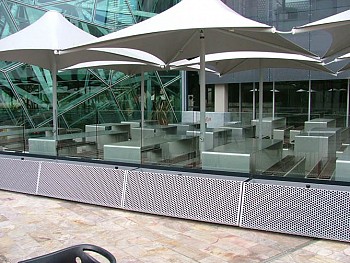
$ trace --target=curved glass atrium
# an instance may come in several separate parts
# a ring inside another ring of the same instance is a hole
[[[49,71],[36,66],[15,62],[0,61],[0,150],[4,153],[12,152],[39,155],[52,158],[70,157],[88,160],[166,169],[180,169],[192,171],[206,170],[229,175],[284,178],[294,180],[321,180],[330,183],[338,182],[347,184],[350,180],[349,173],[350,150],[348,80],[348,73],[337,76],[301,70],[269,69],[264,71],[263,139],[258,138],[257,112],[259,105],[257,88],[259,80],[257,70],[231,74],[220,78],[208,74],[206,90],[206,117],[207,127],[204,152],[199,152],[199,89],[197,72],[163,71],[147,72],[144,76],[145,105],[144,114],[144,124],[141,124],[141,75],[127,75],[117,70],[91,69],[77,69],[58,72],[58,128],[59,132],[57,146],[52,136],[52,77]],[[180,0],[5,0],[0,0],[0,38],[4,38],[22,29],[36,21],[48,10],[56,10],[63,14],[71,23],[97,37],[116,31],[149,18],[175,5]],[[276,1],[229,0],[222,1],[239,13],[254,20],[271,25],[282,31],[288,31],[294,26],[305,24],[348,9],[350,4],[345,1],[310,1],[290,0]],[[324,54],[330,42],[329,36],[321,32],[289,36],[291,40],[319,55]],[[226,95],[227,105],[219,97],[223,89]],[[222,110],[217,110],[221,103],[226,105]]]

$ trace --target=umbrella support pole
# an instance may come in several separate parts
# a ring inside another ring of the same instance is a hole
[[[239,83],[239,121],[242,122],[242,85],[243,84]]]
[[[272,117],[274,120],[275,116],[275,98],[276,100],[275,95],[275,81],[273,81],[273,91],[272,106]]]
[[[350,102],[350,79],[348,79],[347,86],[347,103],[346,118],[346,127],[349,127],[349,118]]]
[[[253,82],[253,86],[252,105],[253,103],[252,107],[253,105],[252,110],[253,114],[252,115],[252,119],[256,119],[256,89],[255,82]]]
[[[142,149],[143,139],[143,133],[145,117],[144,118],[145,101],[144,83],[145,81],[144,75],[144,71],[142,71],[141,74],[141,88],[140,95],[141,103],[140,101],[141,113],[141,125],[140,123],[141,131],[141,147]],[[142,167],[142,157],[140,163]]]
[[[311,119],[311,98],[312,84],[311,77],[309,80],[309,87],[308,102],[308,121],[312,120]]]
[[[55,141],[56,149],[56,155],[58,155],[57,148],[58,130],[58,122],[57,99],[57,66],[54,58],[54,61],[52,69],[52,101],[53,119],[53,136]]]
[[[262,69],[263,68],[259,67],[259,139],[262,139],[262,130],[263,108],[263,74]]]
[[[145,104],[144,101],[145,96],[144,91],[144,73],[142,70],[141,75],[141,88],[140,95],[141,103],[140,101],[141,113],[141,132],[143,127],[144,125],[144,107],[145,109],[144,104]]]
[[[200,70],[199,74],[200,86],[200,131],[199,144],[199,148],[201,159],[202,161],[202,157],[201,155],[205,148],[205,129],[206,131],[205,122],[206,106],[205,85],[205,38],[204,33],[205,32],[201,31],[200,38],[201,47],[200,60]]]

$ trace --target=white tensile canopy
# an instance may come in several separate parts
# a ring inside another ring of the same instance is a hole
[[[324,56],[326,58],[343,55],[334,61],[337,61],[350,58],[350,40],[350,36],[348,33],[350,29],[350,10],[345,11],[328,17],[305,25],[293,28],[291,33],[301,33],[314,31],[319,30],[324,30],[329,33],[332,37],[332,42],[330,47]],[[350,80],[348,80],[347,97],[346,127],[350,126],[349,125],[350,96]],[[339,70],[338,73],[340,73],[350,69],[349,63]]]
[[[121,61],[115,60],[117,61],[98,61],[82,62],[66,68],[64,70],[80,69],[85,68],[108,69],[122,72],[127,75],[139,74],[143,72],[155,71],[172,70],[180,70],[173,62],[170,66],[166,67],[161,64],[149,63],[134,61]],[[195,64],[192,65],[184,66],[181,67],[181,70],[192,71],[199,71],[199,66]],[[214,73],[215,75],[219,73],[213,70],[206,68],[206,72]]]
[[[0,60],[9,61],[16,61],[36,65],[51,71],[53,82],[52,92],[53,124],[53,133],[55,138],[57,138],[57,70],[81,62],[96,60],[109,60],[113,59],[131,61],[144,61],[155,64],[164,64],[161,60],[145,52],[141,51],[123,48],[117,49],[110,48],[100,49],[90,49],[74,53],[58,55],[60,50],[69,48],[85,42],[92,41],[97,38],[82,30],[72,24],[59,13],[55,11],[48,11],[39,19],[34,23],[20,31],[0,40]]]
[[[341,56],[335,59],[333,62],[344,61],[349,60],[350,58],[350,53],[348,53],[346,54]],[[348,63],[338,70],[337,74],[338,72],[338,74],[348,70],[350,69],[350,62]]]
[[[289,68],[302,69],[327,72],[331,74],[335,74],[323,65],[321,60],[297,54],[293,54],[269,52],[222,52],[224,53],[210,54],[205,56],[205,60],[208,67],[211,66],[214,70],[222,75],[230,73],[255,69],[259,69],[260,76],[259,81],[259,125],[262,126],[263,94],[263,86],[262,69],[269,68]],[[196,58],[191,60],[183,60],[175,63],[178,67],[191,65],[200,63],[199,58]],[[261,127],[259,130],[259,138],[262,138]]]
[[[214,71],[218,72],[222,75],[230,73],[243,71],[264,68],[289,68],[302,69],[328,72],[326,73],[334,74],[334,72],[325,67],[320,59],[313,58],[298,54],[293,54],[273,52],[266,52],[246,51],[239,52],[225,52],[205,55],[205,61],[208,67],[212,67]],[[174,66],[187,66],[201,63],[198,57],[190,60],[184,60],[173,63]]]
[[[142,51],[124,48],[117,49],[113,48],[92,49],[84,50],[78,53],[59,54],[61,50],[73,47],[80,44],[95,40],[98,38],[80,29],[72,24],[56,11],[51,10],[47,12],[39,19],[34,23],[18,32],[0,40],[0,59],[6,61],[17,61],[38,66],[52,71],[53,68],[60,69],[65,68],[78,63],[99,60],[107,60],[142,61],[157,64],[164,64],[164,62],[152,55]]]
[[[92,62],[87,62],[79,63],[64,69],[65,70],[79,69],[88,68],[105,69],[118,71],[122,72],[127,75],[139,74],[140,73],[150,71],[160,70],[164,70],[164,68],[159,65],[148,64],[143,62],[123,61],[90,61]]]
[[[292,30],[292,34],[309,32],[319,30],[324,30],[331,34],[333,40],[330,47],[324,56],[324,58],[331,57],[335,55],[341,55],[346,53],[350,51],[350,36],[348,33],[350,29],[350,10],[348,10],[335,15],[333,15],[328,17],[311,23],[293,28]]]
[[[51,70],[57,68],[58,60],[55,56],[56,54],[54,51],[65,48],[68,48],[78,44],[96,39],[97,38],[85,32],[72,24],[68,21],[59,13],[55,11],[47,11],[44,15],[31,25],[1,40],[0,41],[0,59],[7,61],[16,61],[39,66],[43,68]]]
[[[124,47],[142,50],[152,54],[164,61],[168,65],[172,62],[179,60],[201,56],[200,71],[200,121],[201,125],[200,140],[200,150],[204,149],[205,119],[205,67],[204,54],[232,51],[255,51],[297,53],[309,55],[314,55],[275,33],[275,28],[246,18],[235,12],[219,0],[184,0],[171,8],[149,19],[122,30],[109,34],[87,44],[71,50],[71,51],[78,50],[89,47]]]
[[[168,64],[172,62],[198,56],[200,55],[200,39],[205,40],[205,54],[232,51],[259,51],[293,53],[312,54],[304,49],[289,41],[277,34],[272,34],[276,31],[272,26],[266,25],[249,19],[242,16],[231,9],[219,0],[183,0],[171,8],[149,19],[124,29],[99,38],[96,40],[86,44],[85,47],[126,47],[145,51],[156,56]]]

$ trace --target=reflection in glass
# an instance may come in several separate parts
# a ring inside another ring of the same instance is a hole
[[[252,174],[256,177],[263,176],[300,180],[305,179],[346,181],[346,168],[340,166],[338,160],[348,161],[349,151],[349,133],[347,127],[347,81],[340,78],[334,79],[305,71],[276,69],[270,70],[265,85],[262,127],[255,120],[259,98],[252,91],[258,87],[254,72],[236,74],[228,80],[228,112],[215,112],[215,84],[207,84],[206,148],[203,158],[198,154],[199,98],[198,72],[189,72],[183,80],[179,71],[146,72],[144,76],[144,109],[141,109],[141,75],[128,76],[120,72],[100,69],[83,69],[60,72],[58,76],[58,102],[59,138],[58,149],[52,140],[52,78],[50,72],[34,66],[18,63],[0,62],[0,123],[5,132],[12,132],[2,137],[0,146],[3,151],[11,150],[65,157],[87,158],[107,161],[190,169],[201,169]],[[0,1],[0,38],[5,37],[27,26],[37,20],[46,10],[55,9],[67,16],[70,22],[82,29],[98,37],[144,20],[176,4],[179,0],[156,1],[92,0],[56,1],[44,0],[8,1]],[[320,6],[311,1],[284,0],[280,1],[222,0],[229,6],[246,17],[275,26],[279,30],[288,31],[294,26],[310,22],[350,7],[346,5],[340,7],[333,1],[324,1]],[[289,36],[299,44],[314,51],[326,50],[330,37],[319,33],[311,36]],[[309,76],[312,76],[311,115],[308,121],[309,85]],[[261,141],[256,135],[260,128],[264,137]],[[271,90],[274,82],[277,94],[273,97]],[[141,125],[142,111],[145,122]],[[183,93],[182,84],[188,89]]]

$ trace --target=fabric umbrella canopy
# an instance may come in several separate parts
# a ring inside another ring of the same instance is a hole
[[[61,69],[82,62],[98,60],[110,60],[141,61],[159,64],[164,64],[164,62],[152,55],[142,51],[124,48],[117,49],[113,48],[92,49],[84,50],[80,52],[66,54],[60,51],[77,45],[98,39],[98,38],[82,30],[75,26],[63,17],[59,12],[51,10],[47,12],[35,22],[27,27],[11,35],[0,40],[0,59],[6,61],[17,61],[38,66],[50,70],[54,68]]]
[[[333,40],[326,54],[322,57],[326,58],[331,57],[338,54],[339,55],[344,54],[350,51],[350,35],[346,33],[350,31],[350,10],[347,10],[338,14],[330,16],[326,18],[317,21],[293,28],[291,32],[294,34],[301,33],[309,32],[319,30],[324,30],[331,34]]]
[[[124,47],[142,50],[152,54],[164,61],[168,65],[172,62],[183,59],[200,56],[202,59],[200,65],[200,124],[201,128],[200,137],[200,150],[204,148],[205,118],[205,69],[204,55],[206,54],[230,51],[258,51],[275,52],[298,53],[309,55],[314,55],[309,52],[275,33],[275,28],[249,19],[242,16],[235,12],[219,0],[184,0],[171,8],[153,17],[125,29],[104,36],[88,44],[72,49],[72,51],[90,47]]]
[[[334,62],[345,61],[350,59],[350,53],[348,53],[335,59],[332,63]],[[339,74],[350,69],[350,62],[348,63],[339,69],[337,72]]]
[[[119,71],[124,73],[127,75],[139,74],[139,73],[158,70],[164,70],[165,68],[160,65],[152,64],[148,64],[143,62],[129,61],[90,61],[92,62],[87,62],[79,63],[69,67],[65,68],[64,70],[80,69],[84,68],[88,68],[105,69]]]
[[[297,53],[312,55],[310,52],[291,42],[276,33],[274,27],[251,20],[242,16],[231,9],[219,0],[183,0],[171,8],[149,19],[129,27],[96,39],[96,40],[76,48],[75,50],[86,47],[126,47],[145,51],[158,57],[168,65],[172,62],[200,55],[200,42],[205,42],[205,53],[209,54],[228,51],[265,51],[274,52]]]
[[[259,69],[259,125],[262,126],[263,94],[263,80],[262,69],[267,68],[289,68],[302,69],[326,72],[333,75],[335,73],[324,66],[321,60],[297,54],[293,54],[269,52],[222,52],[224,53],[210,54],[205,56],[205,60],[207,65],[212,67],[214,70],[222,75],[230,73],[255,69]],[[186,66],[199,63],[199,57],[191,60],[184,60],[174,63],[180,68],[182,64]],[[262,138],[261,127],[259,130],[259,138]]]
[[[264,68],[287,68],[302,69],[327,72],[327,73],[334,74],[334,72],[327,68],[320,59],[313,58],[298,54],[293,54],[273,52],[258,52],[254,51],[242,52],[225,52],[205,55],[205,61],[208,67],[210,67],[221,75],[224,75],[230,73],[243,71]],[[201,62],[199,58],[194,58],[194,59],[178,61],[171,64],[174,68],[184,66],[197,65]]]
[[[170,66],[166,67],[162,64],[152,63],[148,62],[148,63],[143,62],[131,61],[125,61],[118,60],[114,61],[95,61],[85,62],[79,63],[69,67],[62,69],[65,70],[69,70],[83,68],[87,68],[106,69],[118,71],[122,72],[128,75],[138,74],[144,72],[154,71],[173,70],[179,70],[179,68],[172,63]],[[200,66],[195,64],[181,67],[181,70],[192,71],[198,71]],[[216,71],[208,68],[204,70],[211,73],[218,74]]]
[[[128,49],[124,48],[118,49],[109,48],[101,49],[90,49],[70,54],[65,54],[59,55],[60,50],[72,47],[82,43],[95,40],[97,38],[82,30],[72,24],[59,13],[55,11],[48,11],[39,19],[34,23],[20,31],[0,40],[0,60],[9,61],[16,61],[35,65],[50,70],[52,74],[52,98],[53,120],[53,133],[56,140],[57,136],[57,70],[83,61],[121,59],[133,61],[145,61],[156,64],[165,64],[154,56],[142,51]]]

